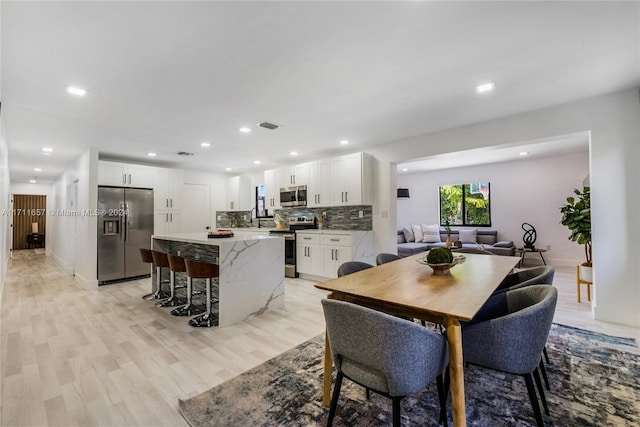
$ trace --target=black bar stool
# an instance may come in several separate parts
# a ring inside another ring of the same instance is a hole
[[[193,304],[193,296],[200,292],[194,292],[193,287],[193,277],[189,273],[187,261],[190,261],[185,258],[179,257],[175,257],[180,259],[184,267],[184,270],[187,274],[186,297],[186,304],[171,311],[171,314],[175,316],[192,316],[200,314],[204,312],[206,308],[201,305],[197,305]],[[194,278],[200,278],[199,276]]]
[[[165,299],[169,297],[168,293],[162,289],[162,283],[164,283],[162,280],[162,268],[169,268],[169,263],[167,255],[168,254],[153,250],[152,251],[153,262],[156,268],[156,290],[153,295],[153,299]]]
[[[167,254],[169,264],[170,274],[170,297],[166,300],[158,303],[157,305],[163,307],[173,307],[184,304],[186,303],[186,299],[177,297],[175,292],[176,288],[175,277],[177,273],[186,273],[186,268],[184,258],[176,255]]]
[[[144,263],[148,263],[153,265],[154,261],[153,260],[152,250],[144,248],[139,248],[142,260]],[[144,295],[142,298],[146,300],[151,300],[155,299],[155,288],[153,282],[152,283],[152,292],[149,294]]]
[[[218,313],[212,313],[212,303],[219,302],[217,298],[212,298],[212,280],[215,278],[219,278],[219,266],[216,264],[205,263],[188,259],[185,258],[188,280],[195,279],[206,279],[206,310],[204,314],[192,318],[189,322],[189,326],[200,327],[209,327],[218,325]]]

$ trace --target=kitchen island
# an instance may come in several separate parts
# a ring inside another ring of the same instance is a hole
[[[249,231],[235,231],[233,237],[221,238],[208,238],[206,232],[194,233],[184,233],[152,236],[152,248],[155,250],[195,260],[219,265],[219,284],[212,295],[220,301],[215,307],[218,311],[218,326],[225,326],[242,321],[252,315],[260,314],[268,309],[280,308],[284,307],[284,238],[269,236]],[[176,282],[178,286],[187,282],[184,274],[176,274]],[[168,279],[169,271],[163,272],[162,279]]]

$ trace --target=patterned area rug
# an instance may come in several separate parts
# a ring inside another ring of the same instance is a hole
[[[634,340],[614,337],[553,324],[547,346],[550,362],[546,367],[552,391],[546,391],[551,416],[542,415],[546,426],[640,426],[640,352]],[[185,400],[179,400],[180,412],[191,426],[308,426],[325,425],[328,409],[321,406],[322,362],[324,338],[322,334],[198,396]],[[536,425],[523,378],[469,366],[465,370],[466,413],[469,426],[519,426]],[[371,400],[366,401],[363,387],[344,381],[334,426],[364,426],[391,425],[391,401],[372,392]],[[439,407],[435,383],[420,393],[403,399],[402,426],[417,426],[438,425]],[[449,399],[449,422],[453,421]]]

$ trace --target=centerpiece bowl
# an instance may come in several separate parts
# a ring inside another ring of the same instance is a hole
[[[436,264],[427,262],[427,257],[422,257],[417,259],[416,261],[421,264],[429,266],[433,271],[433,275],[445,275],[450,274],[450,269],[456,265],[464,263],[466,259],[466,257],[462,255],[454,256],[452,263],[438,263]]]

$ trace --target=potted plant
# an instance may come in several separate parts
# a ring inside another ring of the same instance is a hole
[[[582,192],[577,189],[574,190],[576,197],[571,196],[567,198],[567,204],[561,207],[562,218],[561,219],[561,224],[569,228],[570,232],[569,239],[585,246],[585,250],[586,262],[581,264],[581,271],[580,275],[584,280],[591,281],[592,253],[591,228],[590,203],[590,188],[585,186]]]
[[[452,246],[451,237],[451,231],[450,224],[448,220],[447,221],[446,219],[444,228],[447,235],[447,239],[445,245],[445,247],[450,248],[448,247]]]

